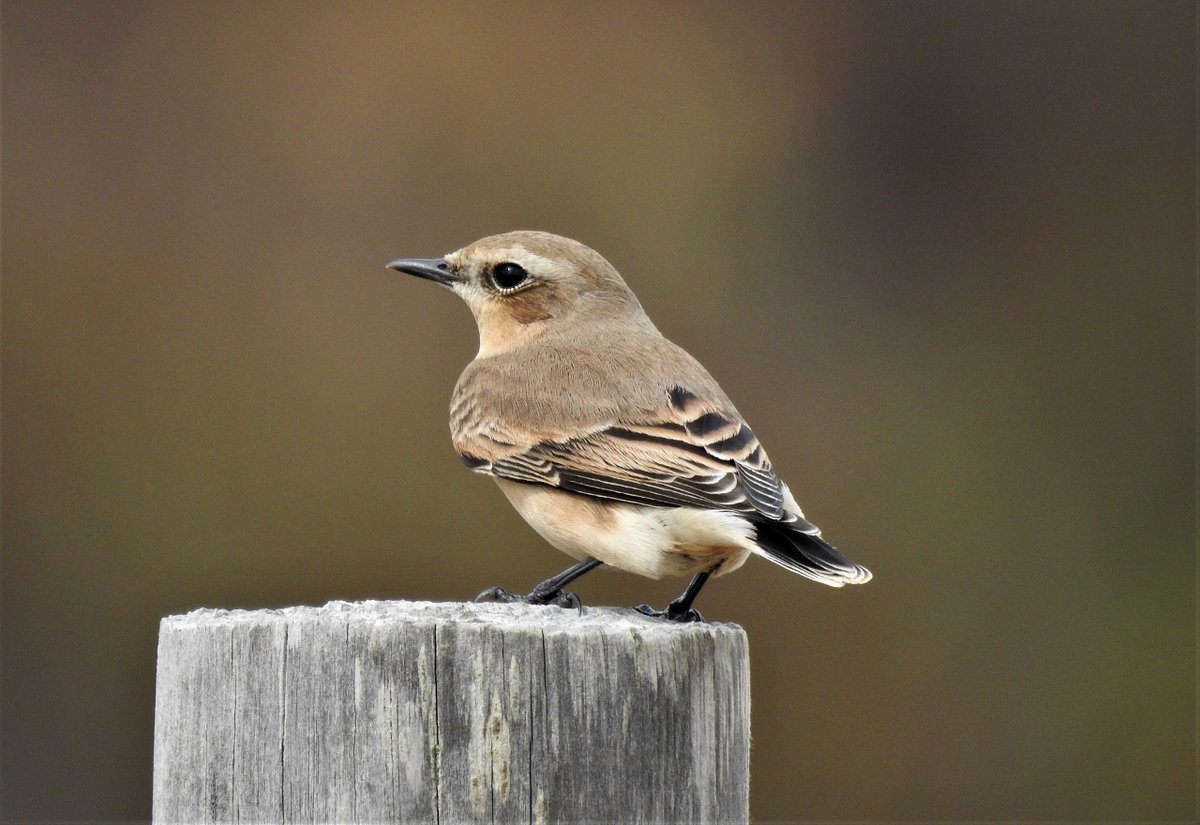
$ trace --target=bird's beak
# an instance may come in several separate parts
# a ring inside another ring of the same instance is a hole
[[[461,280],[443,258],[434,258],[430,259],[399,259],[389,262],[386,267],[394,270],[434,281],[448,287],[452,287]]]

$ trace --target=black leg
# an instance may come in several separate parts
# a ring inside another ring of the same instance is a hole
[[[593,558],[587,558],[557,575],[538,584],[528,597],[532,600],[536,599],[541,603],[545,603],[550,600],[556,595],[561,594],[562,588],[591,570],[601,565],[601,562]]]
[[[647,605],[641,605],[633,609],[648,616],[664,618],[671,621],[684,622],[704,622],[702,615],[692,607],[694,600],[711,574],[712,570],[701,573],[695,576],[681,596],[669,604],[665,611],[655,611]]]
[[[588,557],[559,574],[540,583],[526,596],[513,595],[498,587],[489,588],[478,595],[474,601],[481,602],[498,602],[503,603],[520,602],[538,605],[554,604],[561,607],[581,609],[581,604],[576,594],[563,592],[562,588],[591,570],[601,565],[600,561]]]

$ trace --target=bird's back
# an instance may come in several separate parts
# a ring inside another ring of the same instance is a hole
[[[682,386],[713,410],[740,421],[737,410],[713,378],[691,355],[652,329],[628,330],[620,336],[602,328],[592,330],[575,328],[570,336],[547,336],[520,349],[472,361],[459,378],[451,401],[451,424],[459,451],[471,452],[469,443],[459,444],[457,440],[483,428],[518,431],[544,442],[576,437],[582,432],[625,422],[643,422],[663,417],[672,389]]]

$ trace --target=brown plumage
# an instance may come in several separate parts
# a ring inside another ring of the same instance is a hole
[[[575,241],[542,232],[514,232],[485,238],[440,259],[401,259],[388,266],[444,284],[465,299],[479,326],[480,351],[458,380],[451,404],[451,431],[455,448],[470,469],[493,476],[513,505],[541,536],[582,563],[541,585],[524,601],[577,603],[560,588],[599,562],[646,576],[695,575],[685,595],[660,614],[680,621],[700,618],[690,604],[707,577],[735,570],[753,552],[806,577],[833,586],[867,581],[871,574],[826,544],[779,478],[753,432],[713,378],[693,357],[661,335],[615,269],[598,253]],[[493,589],[492,598],[515,598]]]

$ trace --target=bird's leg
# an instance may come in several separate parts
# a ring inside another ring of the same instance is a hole
[[[557,603],[560,599],[565,598],[573,602],[575,606],[579,606],[578,598],[573,594],[564,594],[562,588],[591,570],[601,565],[600,561],[589,557],[557,575],[538,584],[526,598],[532,603],[542,604]]]
[[[653,610],[649,605],[640,605],[633,609],[648,616],[664,618],[671,621],[682,622],[704,622],[703,616],[692,607],[692,603],[713,571],[709,570],[696,575],[681,596],[670,603],[664,611]]]
[[[540,583],[526,596],[514,595],[498,587],[489,588],[476,597],[475,602],[493,602],[506,603],[519,602],[537,605],[546,605],[551,604],[566,608],[582,609],[581,602],[574,593],[564,593],[561,588],[603,563],[593,558],[587,558],[555,576]]]

